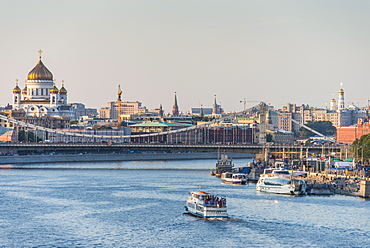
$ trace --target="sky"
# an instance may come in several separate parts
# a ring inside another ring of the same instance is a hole
[[[162,104],[166,113],[171,112],[176,91],[180,111],[185,112],[192,107],[212,107],[214,96],[226,112],[243,110],[245,100],[247,108],[264,101],[280,109],[285,103],[305,104],[318,107],[327,107],[334,93],[336,100],[341,81],[345,92],[345,102],[365,105],[370,95],[370,0],[314,0],[310,1],[284,0],[117,0],[0,0],[0,85],[0,107],[12,102],[12,91],[18,78],[20,88],[24,87],[28,72],[37,64],[40,48],[44,65],[53,73],[58,89],[63,79],[68,93],[68,102],[80,102],[91,108],[106,107],[108,102],[117,100],[118,84],[123,89],[122,101],[139,101],[149,109],[157,108]]]

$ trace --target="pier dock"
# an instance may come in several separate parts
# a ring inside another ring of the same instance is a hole
[[[319,195],[339,194],[344,195],[357,196],[361,197],[366,198],[370,197],[370,183],[369,178],[364,177],[352,176],[337,175],[333,174],[317,173],[308,173],[307,179],[305,179],[308,186],[308,194]]]

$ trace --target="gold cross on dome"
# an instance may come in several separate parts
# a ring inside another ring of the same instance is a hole
[[[38,51],[40,55],[40,59],[41,59],[41,55],[43,51],[41,49]]]

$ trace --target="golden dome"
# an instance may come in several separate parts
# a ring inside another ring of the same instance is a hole
[[[58,94],[59,92],[58,88],[54,85],[52,89],[50,91],[51,94]]]
[[[25,87],[22,91],[22,93],[23,95],[27,95],[27,86],[25,86]]]
[[[59,92],[61,93],[59,94],[67,94],[67,91],[63,85],[62,87]]]
[[[14,89],[13,88],[13,93],[16,94],[17,94],[21,93],[21,89],[19,88],[18,83]]]
[[[62,87],[59,92],[60,94],[65,95],[67,94],[67,91],[64,86],[64,80],[62,80]]]
[[[28,80],[53,80],[53,76],[51,72],[46,68],[42,62],[40,57],[39,63],[38,61],[37,65],[28,73]]]

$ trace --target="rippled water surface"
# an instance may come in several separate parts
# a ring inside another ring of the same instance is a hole
[[[255,192],[255,184],[238,186],[221,184],[220,179],[208,175],[209,171],[214,168],[215,160],[197,160],[191,161],[96,163],[13,165],[0,166],[1,186],[0,247],[7,247],[370,247],[370,202],[357,197],[339,196],[311,196],[295,197]],[[206,220],[183,214],[184,204],[189,191],[198,189],[199,185],[203,190],[226,196],[228,200],[228,212],[231,218],[224,220]],[[246,160],[235,160],[236,166],[245,166]]]

